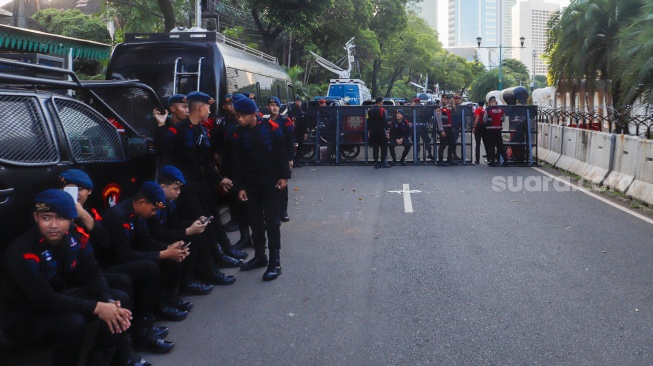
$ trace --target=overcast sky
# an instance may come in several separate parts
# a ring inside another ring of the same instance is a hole
[[[447,8],[448,0],[437,0],[438,4],[438,27],[439,39],[445,48],[448,46],[448,28],[447,19],[448,15]],[[569,6],[570,0],[543,0],[546,2],[559,4],[563,7]],[[521,1],[528,1],[526,0],[518,0]]]

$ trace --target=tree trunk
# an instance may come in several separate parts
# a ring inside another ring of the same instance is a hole
[[[170,0],[157,0],[160,9],[163,15],[164,19],[164,31],[169,32],[176,27],[176,20],[173,7]]]
[[[378,76],[380,69],[381,65],[381,61],[380,56],[373,61],[372,78],[371,84],[372,86],[371,95],[372,93],[372,99],[374,100],[378,94],[379,93]]]
[[[262,51],[268,54],[272,54],[274,49],[274,42],[275,40],[283,30],[283,28],[279,27],[273,30],[271,25],[269,24],[266,29],[262,23],[259,17],[258,10],[252,9],[251,13],[253,17],[256,26],[263,39]],[[165,0],[158,0],[163,1]]]
[[[391,92],[393,88],[395,82],[399,75],[403,72],[404,68],[400,66],[400,68],[395,69],[389,81],[389,85],[385,95],[386,99],[391,97]]]

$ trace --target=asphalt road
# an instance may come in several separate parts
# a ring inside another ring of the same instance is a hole
[[[454,167],[410,166],[376,170],[370,167],[304,167],[295,170],[291,185],[290,222],[282,224],[282,276],[274,282],[261,282],[262,270],[247,272],[225,269],[239,278],[234,286],[215,288],[211,295],[191,298],[196,305],[187,320],[169,324],[176,347],[169,355],[141,354],[155,365],[634,365],[653,365],[653,266],[652,225],[582,193],[549,183],[546,191],[533,192],[529,189],[495,191],[493,183],[528,178],[532,188],[543,175],[532,168],[491,168],[483,165]],[[405,213],[402,195],[388,191],[401,190],[404,183],[421,192],[411,194],[414,213]]]
[[[653,274],[652,225],[577,191],[557,191],[551,183],[546,192],[493,190],[493,177],[531,177],[531,188],[542,174],[532,168],[492,168],[483,166],[442,168],[422,166],[374,170],[370,167],[304,167],[297,169],[291,182],[290,222],[282,225],[282,277],[268,284],[261,281],[262,270],[244,273],[229,269],[239,278],[234,286],[217,288],[209,296],[193,298],[196,306],[186,321],[171,325],[170,339],[178,343],[171,355],[144,355],[156,365],[403,365],[422,364],[455,365],[653,365]],[[401,190],[403,183],[420,192],[411,194],[414,213],[405,213],[402,195],[386,191]]]

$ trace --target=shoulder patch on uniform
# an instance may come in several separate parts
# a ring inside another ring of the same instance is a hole
[[[167,130],[169,131],[176,135],[178,132],[176,128],[175,127],[171,127]]]
[[[279,128],[279,125],[277,123],[270,120],[267,122],[269,122],[271,126],[273,131]]]
[[[380,113],[383,114],[385,114],[385,110],[382,106],[380,109]]]
[[[24,259],[27,260],[32,260],[38,263],[40,262],[40,259],[36,254],[32,253],[24,253],[23,256]]]

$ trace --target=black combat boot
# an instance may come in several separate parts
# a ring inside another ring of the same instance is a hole
[[[245,248],[252,247],[253,247],[251,236],[249,231],[249,227],[247,225],[239,224],[240,235],[240,239],[236,244],[232,245],[232,249],[236,249],[241,250]]]
[[[247,258],[249,254],[247,252],[234,248],[225,232],[220,232],[218,239],[219,245],[220,245],[224,254],[233,258],[239,259],[243,259]]]
[[[260,247],[255,247],[255,255],[252,259],[245,263],[241,267],[241,271],[247,271],[259,268],[267,267],[268,263],[267,257],[265,253],[265,247],[264,245]]]
[[[288,203],[287,201],[281,203],[280,212],[280,221],[284,222],[288,222],[290,219],[288,213]]]
[[[224,227],[227,232],[233,232],[238,231],[239,227],[238,228],[238,223],[234,220],[232,219],[225,224],[224,223]]]
[[[206,280],[210,282],[215,285],[232,285],[236,280],[235,276],[228,275],[220,271],[215,264],[211,263],[208,267],[203,269],[198,272]]]
[[[280,249],[272,249],[270,252],[270,261],[268,267],[263,276],[263,281],[271,281],[276,279],[282,272],[280,265]]]
[[[236,267],[240,267],[243,263],[241,259],[237,259],[227,255],[224,253],[220,245],[214,245],[212,249],[212,254],[216,264],[220,267],[228,267],[232,268]],[[232,250],[234,250],[233,248],[232,246]]]

